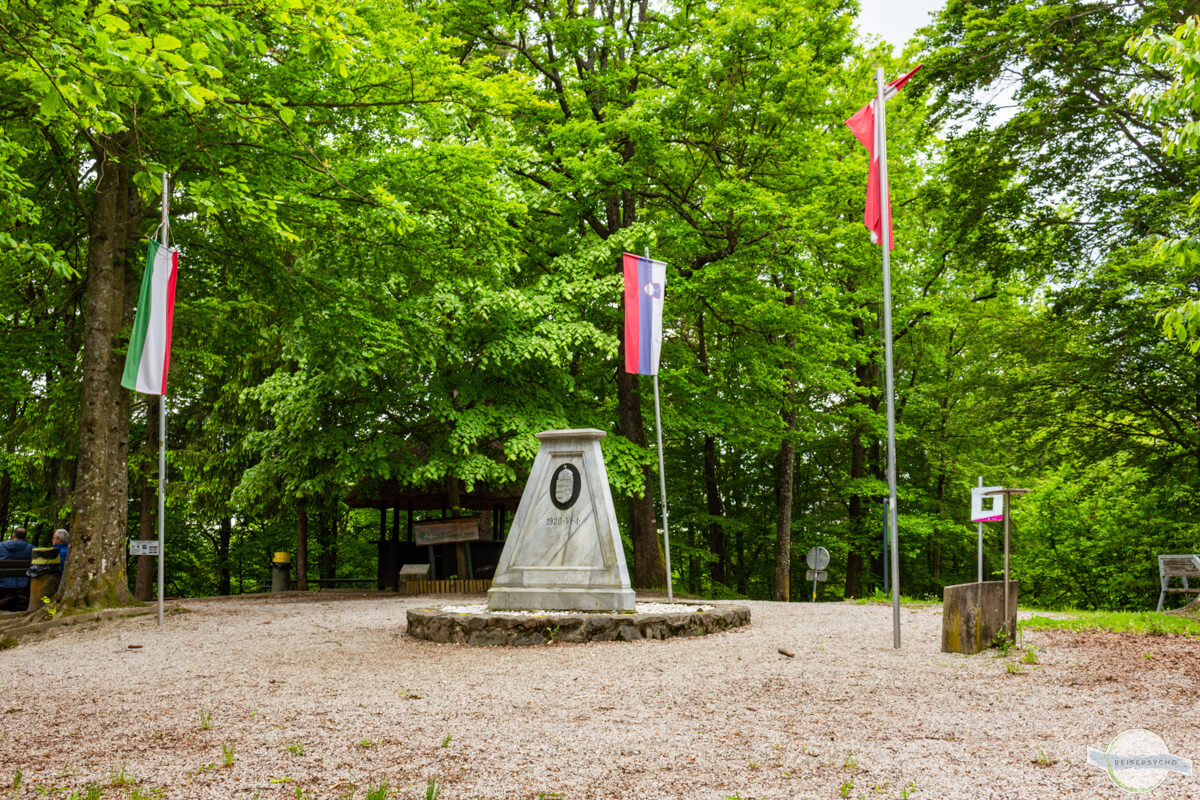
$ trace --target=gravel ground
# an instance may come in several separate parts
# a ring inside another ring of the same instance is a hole
[[[27,642],[0,655],[0,797],[82,797],[89,783],[105,784],[105,798],[365,798],[369,784],[387,782],[396,798],[425,798],[430,780],[439,780],[442,798],[838,798],[1124,798],[1101,771],[1083,763],[1087,744],[1102,749],[1122,730],[1142,727],[1163,736],[1172,753],[1200,761],[1200,640],[1029,631],[1040,661],[1035,667],[989,654],[968,657],[940,654],[940,606],[902,609],[904,648],[892,650],[890,606],[751,602],[752,626],[704,638],[500,649],[421,643],[404,636],[405,611],[432,598],[328,595],[179,601],[158,630],[152,616],[110,621]],[[1171,775],[1149,797],[1200,798],[1200,776]],[[232,746],[233,766],[225,767],[223,746]],[[133,784],[113,787],[122,772]]]

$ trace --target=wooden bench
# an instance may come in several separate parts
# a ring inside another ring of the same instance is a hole
[[[0,586],[0,612],[12,605],[17,610],[24,610],[28,597],[28,584],[24,587]],[[27,571],[32,563],[30,559],[0,559],[0,578],[27,577]],[[13,598],[19,598],[20,602],[15,602]],[[16,608],[18,604],[20,608]]]
[[[1200,586],[1192,588],[1189,583],[1189,578],[1200,578],[1200,555],[1194,554],[1184,555],[1159,555],[1160,586],[1161,590],[1157,610],[1161,612],[1167,593],[1181,593],[1200,594]],[[1172,578],[1182,578],[1183,587],[1170,587],[1169,583]]]
[[[26,572],[30,567],[32,563],[31,559],[0,559],[0,577],[26,577]]]

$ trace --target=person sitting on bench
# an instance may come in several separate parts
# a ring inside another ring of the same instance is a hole
[[[65,529],[59,528],[54,531],[52,541],[52,546],[59,550],[60,558],[60,570],[65,568],[65,562],[67,557],[69,540],[68,533]]]
[[[33,545],[26,540],[26,531],[23,527],[19,527],[14,530],[13,537],[0,543],[0,560],[15,559],[28,560],[32,557]],[[5,598],[5,602],[13,603],[13,608],[24,607],[20,600],[22,595],[26,594],[30,585],[30,579],[26,576],[15,576],[11,577],[0,577],[0,593],[13,596]]]

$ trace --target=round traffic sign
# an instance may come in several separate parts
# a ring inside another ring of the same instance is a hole
[[[813,570],[823,570],[830,564],[830,553],[823,547],[815,547],[808,551],[806,559],[808,567]]]

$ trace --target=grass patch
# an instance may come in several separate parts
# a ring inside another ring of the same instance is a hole
[[[1068,611],[1068,618],[1054,618],[1036,615],[1019,623],[1020,628],[1066,630],[1071,631],[1108,630],[1120,633],[1132,633],[1146,635],[1178,634],[1200,638],[1200,619],[1157,612]]]
[[[902,605],[915,606],[922,606],[937,605],[942,603],[942,597],[935,595],[929,595],[919,598],[901,594],[900,601]],[[891,594],[876,588],[872,593],[854,600],[855,604],[866,604],[871,603],[888,604],[892,602]]]

